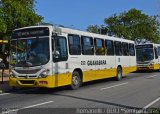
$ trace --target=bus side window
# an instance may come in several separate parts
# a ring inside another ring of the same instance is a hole
[[[160,57],[160,47],[158,45],[158,54]]]
[[[106,53],[108,55],[114,55],[114,45],[112,40],[105,40]]]
[[[156,47],[154,48],[155,52],[155,59],[159,58],[158,57],[158,51]]]
[[[54,50],[54,39],[52,37],[52,53]]]
[[[135,56],[135,51],[134,44],[131,44],[130,42],[129,46],[129,50],[130,56]]]
[[[115,48],[115,54],[119,56],[122,56],[122,47],[121,42],[117,41],[114,42],[115,46],[114,44]]]
[[[96,55],[105,55],[104,41],[104,40],[99,38],[95,38],[95,45]]]
[[[81,38],[77,35],[68,35],[69,51],[69,53],[72,55],[80,55],[81,53],[80,39]]]
[[[82,54],[85,55],[94,55],[94,51],[93,38],[91,37],[82,36],[81,42],[82,48]]]
[[[122,49],[124,57],[125,56],[129,56],[128,43],[123,42],[122,45]]]

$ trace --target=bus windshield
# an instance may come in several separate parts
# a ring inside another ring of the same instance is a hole
[[[138,48],[137,50],[136,48],[137,54],[137,62],[142,62],[149,61],[154,59],[154,53],[153,48]]]
[[[44,38],[40,38],[24,39],[12,40],[11,43],[11,66],[12,64],[18,67],[30,67],[35,66],[42,65],[46,64],[49,60],[49,37],[42,37]]]

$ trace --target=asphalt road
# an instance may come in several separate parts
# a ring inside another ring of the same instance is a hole
[[[35,113],[44,113],[43,111],[44,109],[46,114],[49,113],[54,112],[53,114],[57,113],[64,114],[81,113],[86,111],[80,109],[88,108],[101,109],[105,109],[105,113],[108,112],[112,112],[117,111],[114,113],[119,113],[119,111],[114,109],[121,109],[125,114],[125,111],[133,111],[133,109],[139,110],[140,109],[156,108],[160,108],[160,72],[147,72],[145,73],[130,73],[124,78],[120,81],[115,81],[111,79],[108,79],[86,83],[80,88],[77,90],[71,90],[66,87],[57,88],[53,89],[43,89],[45,90],[37,89],[21,89],[13,91],[6,93],[0,94],[0,112],[4,112],[1,114],[10,113],[14,113],[20,110],[19,112],[27,110],[31,110],[30,108],[34,109],[41,111]],[[52,109],[54,108],[61,108],[59,109]],[[69,109],[67,108],[73,108],[73,110]],[[99,110],[101,114],[101,110]],[[46,112],[49,111],[51,112]]]

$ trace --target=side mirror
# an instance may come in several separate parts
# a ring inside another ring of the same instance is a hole
[[[58,52],[57,50],[53,52],[53,57],[56,59],[60,58],[60,55],[59,50]]]

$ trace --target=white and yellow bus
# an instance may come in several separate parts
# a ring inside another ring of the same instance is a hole
[[[160,44],[149,43],[147,44],[136,45],[137,65],[137,70],[160,70]]]
[[[70,85],[72,89],[77,89],[84,82],[101,79],[115,77],[115,79],[120,80],[122,77],[122,75],[132,72],[136,70],[136,62],[135,45],[133,41],[129,40],[91,33],[72,29],[52,26],[44,26],[34,26],[17,29],[13,31],[11,41],[11,62],[11,66],[10,86],[15,87],[41,87],[52,88],[61,86]]]

